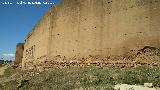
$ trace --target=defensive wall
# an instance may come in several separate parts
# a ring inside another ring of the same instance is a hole
[[[49,61],[55,61],[59,62],[63,61],[67,62],[71,62],[82,59],[92,56],[97,56],[102,59],[103,57],[107,57],[113,55],[121,55],[125,54],[128,50],[137,50],[141,49],[146,46],[160,47],[160,14],[160,0],[64,0],[63,2],[49,9],[47,12],[29,34],[25,41],[23,54],[22,67],[27,68],[37,68],[44,65],[42,63],[51,63]]]

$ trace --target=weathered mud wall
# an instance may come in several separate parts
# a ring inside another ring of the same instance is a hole
[[[23,60],[22,67],[28,67],[33,68],[35,63],[34,61],[37,60],[42,60],[46,59],[47,52],[48,48],[49,32],[48,33],[50,26],[49,28],[50,24],[50,20],[47,15],[47,13],[33,29],[29,34],[27,37],[27,39],[25,41],[23,56]]]
[[[22,63],[23,55],[24,47],[24,43],[18,43],[16,46],[16,51],[14,65],[16,67],[20,66],[18,65]]]
[[[65,0],[62,4],[53,9],[52,14],[51,24],[53,28],[50,29],[51,35],[50,49],[51,47],[49,55],[53,56],[60,55],[68,57],[80,56],[81,57],[91,55],[102,55],[104,56],[112,54],[122,54],[129,50],[139,49],[145,46],[151,46],[160,47],[159,35],[160,37],[160,28],[159,30],[160,22],[160,14],[159,10],[160,0]]]
[[[146,46],[160,47],[160,39],[159,41],[160,34],[160,6],[160,0],[64,0],[62,3],[50,9],[36,26],[30,34],[26,40],[24,52],[23,65],[27,66],[26,62],[31,61],[30,65],[33,65],[33,59],[36,63],[40,61],[51,60],[55,58],[56,55],[62,59],[56,59],[59,60],[64,59],[69,60],[72,58],[80,59],[81,58],[91,56],[96,56],[96,55],[104,57],[105,56],[116,55],[120,55],[130,50],[137,50]]]

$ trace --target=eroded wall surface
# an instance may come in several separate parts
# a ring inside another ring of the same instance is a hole
[[[22,63],[23,55],[24,47],[24,43],[18,43],[16,46],[16,52],[15,57],[14,66],[17,67]]]
[[[41,60],[45,61],[46,59],[47,52],[48,48],[49,33],[50,23],[49,24],[50,20],[47,14],[45,14],[45,15],[40,21],[33,29],[28,35],[26,40],[25,41],[23,56],[22,68],[23,67],[27,67],[31,68],[31,69],[35,67],[34,65],[38,62],[35,62]]]
[[[159,27],[160,25],[160,1],[158,0],[65,0],[63,3],[54,8],[52,12],[53,12],[51,24],[52,26],[51,32],[50,49],[51,47],[49,55],[53,56],[60,55],[68,57],[72,57],[76,56],[81,57],[91,55],[100,55],[104,56],[112,54],[122,54],[129,50],[133,50],[142,48],[145,46],[151,46],[160,47],[160,39],[159,41],[160,31]]]
[[[79,59],[85,57],[97,55],[100,56],[120,55],[130,50],[137,50],[147,46],[160,47],[160,22],[160,1],[158,0],[64,0],[62,3],[48,10],[48,11],[42,19],[34,29],[26,40],[24,54],[23,65],[27,61],[39,61],[52,60],[57,56],[64,59],[69,60],[73,58]],[[56,59],[59,60],[61,59]]]

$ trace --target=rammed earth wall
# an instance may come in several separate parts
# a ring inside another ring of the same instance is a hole
[[[51,64],[51,62],[46,62],[52,60],[52,64],[55,61],[62,62],[62,61],[69,62],[73,62],[73,60],[79,60],[91,56],[97,56],[101,58],[101,59],[106,56],[115,55],[122,55],[130,50],[138,50],[146,46],[160,47],[160,38],[159,40],[160,35],[160,0],[64,0],[63,2],[56,6],[49,9],[48,11],[30,33],[27,38],[24,47],[22,66],[24,68],[38,68],[44,65],[42,63],[48,63],[47,65]]]

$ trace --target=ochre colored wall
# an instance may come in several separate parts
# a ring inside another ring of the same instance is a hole
[[[160,22],[160,1],[158,0],[64,0],[62,3],[48,10],[48,11],[41,20],[36,26],[31,33],[30,37],[26,39],[25,47],[24,52],[24,57],[27,57],[26,50],[34,46],[33,57],[31,59],[27,58],[22,59],[24,60],[23,66],[27,60],[31,61],[46,60],[51,59],[58,55],[64,56],[68,59],[74,57],[80,58],[89,56],[90,55],[98,55],[102,56],[117,55],[122,54],[130,50],[135,50],[145,47],[143,46],[147,46],[160,47]]]
[[[50,23],[49,25],[50,19],[48,17],[47,13],[33,29],[32,32],[30,32],[25,41],[23,56],[23,60],[22,67],[26,66],[30,66],[30,68],[32,68],[34,67],[33,64],[37,63],[33,61],[38,60],[42,60],[46,59],[47,52],[48,48],[49,32],[48,33],[49,29]]]
[[[160,33],[160,28],[159,30],[160,22],[160,14],[159,9],[160,1],[156,0],[65,0],[62,4],[54,8],[52,12],[53,12],[51,25],[54,27],[51,30],[51,35],[52,39],[50,43],[52,49],[50,49],[50,55],[53,56],[60,55],[68,57],[80,56],[81,57],[91,55],[104,55],[104,56],[112,54],[122,54],[128,50],[144,48],[142,47],[147,46],[152,46],[159,47],[160,43],[159,39]]]
[[[22,62],[23,56],[24,47],[24,43],[18,43],[16,46],[16,52],[15,56],[14,67],[18,67]]]

